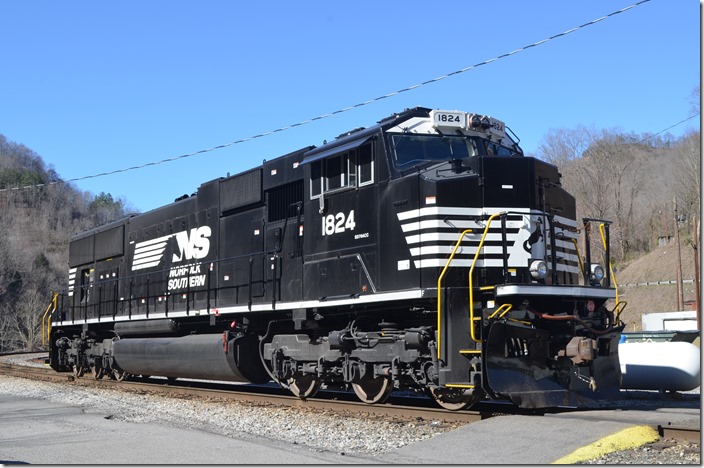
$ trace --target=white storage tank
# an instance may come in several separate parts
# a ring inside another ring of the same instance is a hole
[[[621,389],[657,390],[664,391],[688,391],[699,387],[701,383],[700,372],[700,348],[694,344],[682,341],[674,342],[630,342],[620,343],[618,351],[622,378]]]
[[[641,318],[643,331],[658,331],[662,330],[679,331],[697,330],[697,320],[696,311],[675,311],[673,312],[658,312],[643,314]]]

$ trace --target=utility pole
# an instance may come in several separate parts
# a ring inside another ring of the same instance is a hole
[[[694,250],[694,261],[695,273],[694,281],[695,291],[696,309],[697,329],[701,331],[701,304],[699,280],[699,252],[698,248],[699,240],[700,220],[698,219],[694,222],[695,230],[692,242],[692,247]]]
[[[676,270],[677,298],[676,296],[677,311],[682,311],[684,307],[683,304],[683,291],[682,278],[681,255],[680,247],[679,228],[678,224],[679,222],[676,196],[673,200],[674,204],[674,230],[676,246]]]

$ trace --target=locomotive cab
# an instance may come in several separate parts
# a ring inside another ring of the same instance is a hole
[[[587,259],[585,268],[578,250],[577,233],[594,225],[589,219],[577,227],[575,199],[562,188],[556,166],[524,156],[518,144],[505,133],[506,126],[496,119],[459,112],[430,111],[427,118],[412,118],[387,130],[389,158],[400,180],[414,169],[418,176],[417,192],[412,209],[395,210],[406,246],[398,244],[394,255],[411,259],[398,261],[399,266],[414,266],[420,274],[420,287],[437,291],[439,386],[454,389],[454,395],[481,393],[506,396],[522,406],[577,404],[582,395],[603,397],[617,393],[620,379],[616,350],[620,328],[606,302],[615,299],[615,292],[600,266]],[[607,265],[609,261],[608,222],[600,222],[599,228],[606,231],[603,247]],[[586,237],[588,258],[590,238]]]

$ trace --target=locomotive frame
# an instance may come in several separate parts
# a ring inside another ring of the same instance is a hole
[[[57,295],[46,319],[51,368],[79,376],[91,369],[96,378],[141,375],[217,379],[259,383],[274,380],[301,398],[311,397],[321,387],[351,387],[363,402],[382,403],[395,388],[429,393],[444,409],[464,409],[482,398],[507,399],[522,407],[541,407],[580,403],[619,391],[618,339],[623,326],[617,318],[623,307],[603,267],[592,262],[589,234],[583,260],[576,241],[578,230],[600,226],[605,265],[609,265],[608,221],[585,219],[578,229],[574,198],[561,187],[557,167],[525,156],[502,122],[487,116],[417,107],[393,115],[368,128],[355,129],[320,147],[305,147],[241,173],[203,183],[194,195],[178,198],[173,204],[114,222],[77,235],[70,242],[68,290]]]

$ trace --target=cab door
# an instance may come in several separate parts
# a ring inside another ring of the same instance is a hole
[[[303,274],[304,282],[304,295],[306,299],[324,299],[347,298],[362,294],[368,294],[376,292],[378,203],[378,189],[374,181],[374,158],[372,141],[361,140],[355,145],[345,145],[337,152],[330,152],[310,164],[307,195]]]

